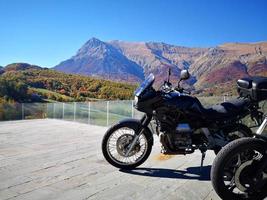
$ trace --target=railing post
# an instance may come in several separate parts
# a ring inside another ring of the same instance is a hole
[[[109,124],[109,101],[107,101],[107,127]]]
[[[53,119],[55,119],[55,103],[53,103]]]
[[[74,102],[74,121],[76,121],[76,102]]]
[[[22,115],[22,121],[24,118],[24,103],[21,104],[21,108],[22,110],[21,109]]]
[[[132,100],[132,105],[131,103],[132,109],[132,118],[134,118],[134,100]]]
[[[46,118],[49,118],[49,107],[47,102],[46,105]]]
[[[63,101],[62,108],[62,119],[64,119],[64,116],[65,112],[64,114],[65,103]]]
[[[90,124],[90,118],[91,106],[90,102],[88,102],[88,124]]]

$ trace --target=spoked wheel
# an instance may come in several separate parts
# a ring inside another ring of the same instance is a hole
[[[266,143],[259,139],[251,138],[241,138],[230,143],[223,148],[219,153],[215,159],[212,166],[211,172],[211,176],[212,184],[215,190],[219,196],[223,199],[249,199],[253,200],[262,199],[267,196],[267,171],[263,170],[258,172],[259,168],[265,159],[267,159],[265,154],[266,148]]]
[[[131,169],[136,167],[140,165],[147,159],[151,152],[152,146],[152,140],[146,132],[146,128],[137,138],[136,132],[137,132],[136,128],[129,126],[125,126],[118,124],[108,130],[103,139],[102,144],[102,151],[105,158],[110,164],[118,168],[125,169]]]

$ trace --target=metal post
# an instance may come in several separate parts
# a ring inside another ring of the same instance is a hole
[[[62,108],[62,119],[64,119],[64,116],[65,112],[64,114],[65,103],[63,101]]]
[[[55,103],[53,103],[53,119],[55,119]]]
[[[132,100],[132,118],[134,118],[134,100]]]
[[[109,124],[109,101],[107,101],[107,127]]]
[[[226,100],[226,96],[224,94],[223,98],[223,102],[227,101]]]
[[[49,107],[47,102],[46,104],[46,110],[47,110],[46,114],[46,118],[49,118]]]
[[[21,104],[22,114],[22,121],[24,118],[24,103]]]
[[[74,102],[74,121],[76,121],[76,102]]]
[[[88,124],[90,124],[90,116],[91,106],[90,102],[88,102]]]

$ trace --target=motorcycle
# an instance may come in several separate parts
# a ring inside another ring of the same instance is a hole
[[[255,136],[251,138],[241,138],[231,142],[224,147],[218,154],[213,163],[211,171],[211,176],[212,184],[215,190],[219,196],[223,199],[252,199],[250,200],[264,199],[267,195],[267,135],[262,135],[265,127],[267,127],[267,116],[264,121],[257,131]]]
[[[158,135],[161,145],[161,152],[164,154],[189,154],[198,149],[202,152],[201,167],[205,156],[205,152],[209,149],[213,150],[217,154],[220,149],[232,140],[242,137],[248,137],[252,136],[251,129],[241,123],[241,119],[250,114],[259,124],[262,120],[262,112],[259,111],[259,101],[249,98],[249,96],[241,95],[237,99],[212,106],[206,109],[196,97],[190,95],[190,92],[179,85],[181,81],[189,79],[190,75],[188,70],[181,70],[180,79],[176,87],[173,87],[170,81],[171,70],[169,70],[167,79],[162,85],[159,90],[154,90],[153,85],[155,79],[153,74],[150,74],[135,92],[134,108],[144,113],[143,117],[139,120],[135,119],[124,119],[108,129],[103,138],[102,143],[102,152],[106,160],[112,165],[118,168],[125,169],[132,169],[142,164],[149,157],[154,143],[153,132]],[[239,89],[244,87],[242,80],[237,81]],[[154,123],[155,127],[148,127]]]
[[[242,138],[231,142],[224,147],[222,149],[218,154],[213,163],[211,170],[211,179],[213,187],[219,196],[223,199],[244,199],[257,200],[264,199],[267,195],[267,114],[264,120],[252,138]],[[250,96],[267,100],[267,77],[266,79],[265,86],[255,91],[256,88],[250,90]]]

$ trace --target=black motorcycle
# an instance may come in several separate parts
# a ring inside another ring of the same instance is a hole
[[[152,86],[155,79],[151,73],[135,92],[135,103],[134,105],[137,110],[145,113],[142,119],[126,119],[109,128],[105,134],[102,143],[102,151],[105,158],[110,164],[118,168],[127,169],[132,169],[142,164],[150,155],[153,143],[153,136],[152,132],[155,132],[159,137],[162,147],[162,153],[167,154],[187,154],[192,153],[198,148],[202,153],[202,165],[206,150],[211,149],[218,153],[221,148],[231,141],[238,138],[252,135],[251,129],[241,123],[241,119],[250,114],[260,124],[263,115],[259,110],[258,101],[252,99],[248,96],[242,95],[238,98],[232,101],[225,102],[208,108],[203,107],[199,100],[196,97],[190,96],[190,93],[180,86],[180,82],[189,78],[191,74],[186,70],[182,70],[177,87],[173,87],[169,80],[170,78],[170,69],[167,78],[157,92]],[[238,81],[238,88],[244,87],[242,80]],[[149,125],[154,121],[155,127],[149,128]]]
[[[219,152],[212,165],[211,174],[212,185],[219,196],[223,199],[249,199],[253,200],[262,199],[267,196],[267,121],[267,115],[257,131],[253,138],[243,138],[233,141],[228,144]],[[255,81],[251,80],[252,83],[250,89],[243,91],[255,99],[267,99],[267,78],[265,78],[265,84],[263,79],[261,79],[262,88],[256,87]],[[254,89],[253,86],[253,81],[254,83]]]
[[[265,127],[267,127],[267,116],[264,121],[253,138],[241,138],[231,142],[224,147],[218,154],[213,163],[211,171],[211,176],[212,184],[215,190],[219,196],[223,199],[252,199],[250,200],[264,199],[267,195],[267,133],[262,134]]]

